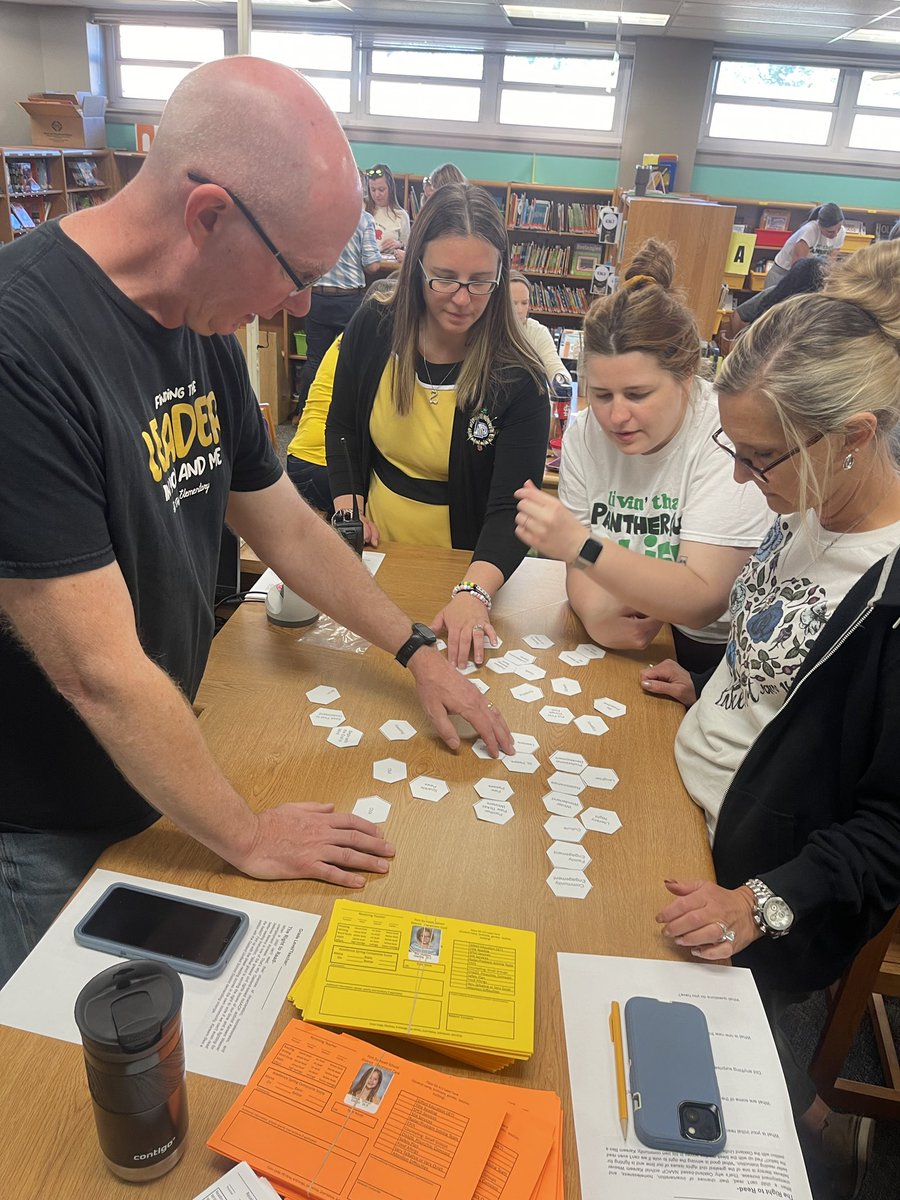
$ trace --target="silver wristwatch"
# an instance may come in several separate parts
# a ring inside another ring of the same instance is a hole
[[[751,890],[756,900],[752,913],[755,923],[764,934],[773,938],[781,938],[789,933],[794,920],[794,914],[788,904],[759,879],[753,878],[746,881],[745,886]]]

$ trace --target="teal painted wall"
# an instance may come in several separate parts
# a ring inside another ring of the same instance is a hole
[[[358,164],[364,168],[378,162],[387,162],[395,173],[423,175],[445,162],[452,161],[470,178],[502,182],[512,181],[542,183],[549,185],[605,189],[613,189],[618,166],[617,159],[593,158],[558,155],[535,155],[524,153],[378,144],[351,140],[351,147]]]
[[[893,180],[865,178],[835,173],[767,170],[699,165],[694,168],[690,189],[697,193],[718,196],[777,201],[789,201],[817,203],[833,201],[843,206],[879,210],[900,210],[900,182]]]

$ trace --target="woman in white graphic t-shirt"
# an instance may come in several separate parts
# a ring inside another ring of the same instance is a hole
[[[764,534],[769,520],[763,499],[738,485],[710,439],[719,422],[712,385],[699,378],[700,341],[694,317],[672,290],[675,265],[669,247],[650,239],[634,257],[619,293],[595,301],[585,319],[583,360],[578,393],[589,401],[569,426],[562,443],[559,500],[530,487],[519,490],[518,537],[545,555],[568,562],[566,594],[591,637],[608,647],[631,649],[647,647],[665,622],[672,622],[678,660],[691,669],[706,669],[721,659],[728,634],[727,601],[733,581]]]

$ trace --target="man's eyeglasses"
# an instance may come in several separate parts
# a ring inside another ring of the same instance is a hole
[[[448,295],[455,294],[462,288],[466,288],[471,296],[483,297],[492,294],[498,286],[500,281],[500,275],[496,280],[463,282],[459,280],[430,276],[420,260],[419,264],[429,288],[435,292]]]
[[[716,445],[744,468],[756,480],[763,483],[769,483],[768,474],[776,467],[780,465],[805,449],[809,449],[824,437],[823,433],[816,434],[802,446],[798,446],[775,459],[764,468],[757,467],[751,460],[737,454],[733,447],[722,440],[724,431],[721,427],[710,436]]]
[[[365,175],[369,178],[380,178],[384,177],[385,173],[384,169],[378,167],[365,170]]]
[[[188,178],[195,183],[220,187],[230,198],[274,257],[293,285],[295,290],[287,297],[290,298],[309,289],[314,281],[304,282],[292,268],[287,261],[285,257],[266,233],[247,205],[229,188],[193,171],[187,171]]]

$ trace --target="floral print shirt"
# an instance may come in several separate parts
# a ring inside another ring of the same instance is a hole
[[[870,532],[837,534],[823,528],[810,512],[803,519],[797,514],[778,516],[733,585],[730,604],[731,628],[725,657],[704,688],[696,704],[687,712],[676,739],[675,754],[685,785],[695,801],[705,809],[711,837],[726,790],[751,744],[783,703],[798,670],[832,612],[859,577],[900,542],[900,523]]]

